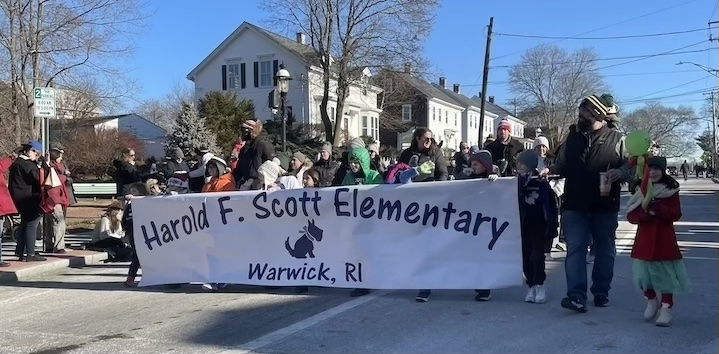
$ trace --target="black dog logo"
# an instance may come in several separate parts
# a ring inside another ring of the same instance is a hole
[[[300,232],[303,235],[294,243],[294,250],[291,246],[288,237],[285,242],[285,247],[291,256],[298,258],[307,258],[307,256],[314,258],[315,256],[313,252],[314,248],[314,244],[313,241],[321,242],[323,235],[323,230],[316,226],[313,220],[308,221],[308,225],[302,228]]]

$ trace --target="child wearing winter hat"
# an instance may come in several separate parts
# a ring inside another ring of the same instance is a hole
[[[644,315],[646,321],[655,320],[655,325],[665,327],[671,325],[671,310],[673,306],[673,294],[689,291],[690,284],[677,241],[673,223],[682,217],[679,194],[679,183],[666,173],[667,163],[665,157],[651,157],[647,163],[649,170],[649,184],[644,193],[640,187],[628,202],[628,222],[638,225],[631,256],[634,260],[633,268],[635,281],[644,293],[647,303]]]
[[[547,180],[539,177],[537,166],[540,158],[537,152],[533,150],[527,150],[517,155],[517,163],[519,191],[518,190],[521,230],[523,265],[523,270],[529,289],[524,301],[531,303],[545,303],[547,299],[546,290],[543,286],[546,279],[545,266],[545,243],[556,236],[558,220],[558,211],[553,199],[550,185]]]
[[[207,164],[207,170],[210,176],[210,181],[203,186],[202,193],[210,192],[235,191],[235,181],[231,172],[227,171],[227,163],[221,158],[213,156]]]

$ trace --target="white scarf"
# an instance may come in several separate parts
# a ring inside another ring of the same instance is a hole
[[[679,189],[669,189],[666,185],[657,183],[652,185],[653,199],[661,199],[668,198],[679,192]],[[641,188],[638,188],[636,192],[631,196],[627,203],[627,213],[632,211],[641,205],[644,198]]]

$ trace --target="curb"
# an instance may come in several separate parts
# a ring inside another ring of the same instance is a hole
[[[105,251],[93,254],[61,258],[48,262],[39,262],[34,266],[17,270],[13,272],[4,272],[0,271],[0,284],[27,280],[33,277],[55,273],[59,272],[70,267],[82,267],[82,266],[99,264],[108,258],[108,254]]]

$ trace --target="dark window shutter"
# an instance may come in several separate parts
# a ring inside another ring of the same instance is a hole
[[[273,60],[273,83],[276,88],[277,84],[277,80],[276,77],[278,70],[278,60]]]
[[[255,61],[254,63],[253,61],[254,77],[254,87],[258,87],[259,85],[259,66],[257,61]]]
[[[222,91],[227,90],[227,67],[226,65],[222,65],[221,67],[222,77]]]
[[[240,66],[240,73],[241,87],[242,89],[246,88],[246,67],[245,63],[241,63]]]

